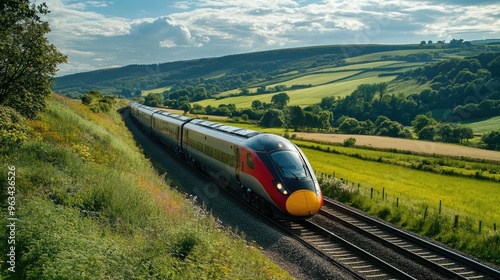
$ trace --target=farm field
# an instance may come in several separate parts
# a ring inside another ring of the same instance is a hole
[[[352,137],[356,139],[356,146],[373,148],[388,149],[395,149],[401,151],[407,151],[420,154],[439,155],[455,157],[461,157],[475,159],[482,159],[500,162],[500,152],[446,143],[387,137],[367,135],[337,134],[325,133],[298,132],[288,132],[296,135],[296,139],[308,140],[316,142],[330,143],[339,144],[343,143],[345,139]],[[225,120],[218,116],[198,116],[198,117],[210,119],[212,121],[218,122],[247,129],[282,135],[286,132],[284,128],[260,128],[257,124],[243,123],[237,123]],[[181,110],[167,110],[179,114],[183,113]]]
[[[497,199],[500,195],[500,189],[497,182],[439,174],[388,164],[368,161],[344,155],[333,154],[301,147],[316,172],[327,174],[335,174],[337,178],[343,178],[356,184],[361,184],[364,189],[373,188],[381,193],[383,188],[392,199],[399,197],[401,201],[418,205],[424,203],[434,208],[438,208],[440,199],[446,206],[446,210],[450,215],[457,214],[466,217],[482,220],[492,226],[494,222],[500,221],[500,214],[498,210]]]
[[[416,153],[434,155],[432,154],[448,156],[491,160],[500,162],[500,152],[469,147],[445,143],[432,142],[416,140],[395,138],[378,136],[364,135],[333,134],[315,133],[310,133],[296,132],[297,138],[322,142],[337,143],[342,143],[346,139],[352,137],[356,139],[356,146],[362,146],[386,149],[395,149],[403,151],[410,151]]]
[[[286,92],[290,98],[288,105],[297,105],[305,107],[311,105],[319,103],[323,97],[336,96],[345,96],[351,93],[361,84],[386,82],[395,78],[395,76],[390,76],[378,77],[378,73],[371,73],[371,75],[367,77],[321,85],[308,88],[286,91]],[[217,100],[211,99],[196,102],[192,102],[205,107],[209,105],[216,107],[222,104],[235,104],[237,108],[246,108],[251,107],[251,102],[257,99],[261,101],[270,103],[274,92],[269,94],[261,95],[255,95],[231,97]]]
[[[284,85],[288,87],[295,85],[312,85],[312,87],[293,90],[284,90],[290,96],[290,101],[289,105],[298,105],[304,107],[319,103],[323,97],[337,96],[341,97],[346,96],[353,92],[359,85],[386,82],[393,80],[400,72],[422,65],[424,63],[412,63],[400,61],[377,61],[375,62],[359,63],[345,66],[325,68],[301,75],[296,73],[290,74],[288,80],[284,77],[279,78],[281,81],[266,85],[268,87],[274,87],[278,85]],[[251,102],[257,99],[263,102],[271,102],[271,98],[276,92],[263,95],[252,95],[229,97],[221,99],[210,99],[194,102],[195,103],[205,107],[209,105],[217,107],[221,104],[234,104],[239,108],[246,108],[251,107]],[[241,89],[235,89],[218,94],[217,96],[222,97],[239,93]],[[258,87],[248,87],[249,93],[256,93]]]
[[[404,56],[412,54],[423,53],[436,53],[441,52],[441,49],[416,49],[412,50],[402,50],[390,51],[380,52],[369,54],[357,56],[345,59],[346,63],[357,63],[371,61],[377,61],[382,59],[382,57],[387,56]]]
[[[473,129],[475,133],[481,134],[500,129],[500,116],[495,116],[497,117],[488,118],[480,121],[472,122],[464,121],[462,124],[466,126],[470,127]]]

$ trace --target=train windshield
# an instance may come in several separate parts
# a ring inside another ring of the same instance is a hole
[[[299,154],[297,152],[286,150],[288,151],[279,151],[275,152],[270,155],[274,162],[276,166],[281,173],[284,178],[298,179],[308,177],[308,173],[306,167],[304,163],[301,159]]]

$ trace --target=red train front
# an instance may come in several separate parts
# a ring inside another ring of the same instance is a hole
[[[240,155],[241,162],[239,170],[239,179],[243,188],[247,191],[254,191],[270,203],[276,216],[283,216],[286,218],[291,218],[289,216],[306,218],[315,214],[319,211],[323,204],[323,197],[318,182],[310,165],[307,159],[298,147],[285,138],[270,134],[259,134],[248,139],[241,148]]]

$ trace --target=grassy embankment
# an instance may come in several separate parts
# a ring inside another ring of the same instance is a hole
[[[211,278],[248,279],[289,278],[288,274],[267,259],[253,246],[223,227],[212,217],[186,197],[170,188],[141,153],[117,112],[95,114],[79,102],[55,95],[49,100],[47,111],[29,124],[34,130],[30,141],[19,147],[0,147],[1,166],[0,181],[8,182],[8,166],[15,166],[16,205],[15,210],[16,223],[15,232],[15,273],[7,271],[7,238],[10,233],[6,230],[7,218],[7,190],[2,191],[0,196],[2,208],[1,230],[0,263],[1,268],[0,279],[87,279],[118,278],[133,279],[156,278],[180,279]]]

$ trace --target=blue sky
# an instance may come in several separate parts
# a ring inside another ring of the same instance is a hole
[[[69,57],[68,64],[60,65],[58,75],[62,75],[132,64],[145,64],[184,60],[291,47],[337,44],[395,44],[418,43],[423,40],[446,40],[457,39],[472,40],[500,38],[500,5],[492,0],[452,0],[440,1],[384,0],[325,0],[321,1],[301,0],[194,0],[175,1],[147,0],[82,1],[72,0],[45,0],[51,12],[46,18],[52,30],[47,37],[58,49]]]

